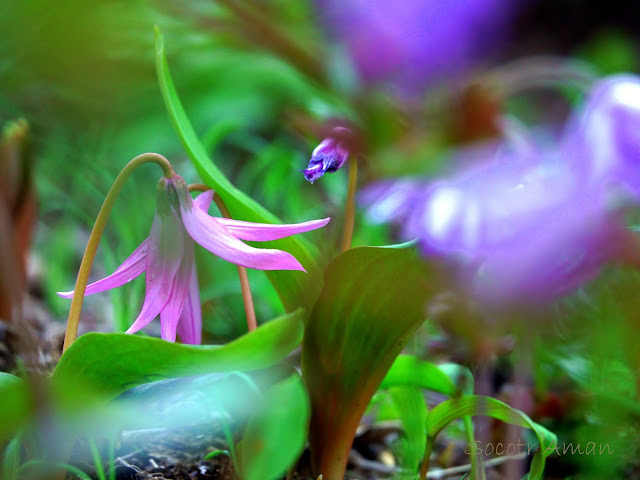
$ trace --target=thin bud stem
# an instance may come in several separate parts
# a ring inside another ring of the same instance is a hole
[[[357,174],[358,160],[356,156],[353,156],[349,162],[349,167],[348,190],[345,209],[345,213],[341,251],[343,252],[351,248],[354,227],[356,206],[355,205],[355,200],[357,184]]]
[[[237,265],[237,268],[241,286],[242,295],[244,303],[248,328],[249,331],[254,331],[257,327],[257,322],[254,305],[246,267]],[[214,193],[213,199],[221,214],[225,218],[231,219],[232,218],[226,205],[217,193]],[[189,186],[189,191],[205,191],[210,190],[210,187],[202,184],[193,184]]]
[[[63,353],[76,340],[82,306],[90,272],[100,240],[114,204],[126,181],[136,168],[147,163],[157,163],[163,170],[164,178],[172,178],[175,173],[169,161],[160,154],[152,153],[144,153],[134,158],[122,169],[110,189],[99,212],[89,238],[79,270],[69,313],[63,348]]]
[[[434,438],[428,435],[426,445],[425,452],[422,463],[419,476],[419,480],[427,480],[427,475],[430,464],[430,459],[431,453],[434,443]]]

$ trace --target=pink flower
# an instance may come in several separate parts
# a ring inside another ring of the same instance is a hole
[[[247,245],[240,240],[257,241],[269,241],[320,228],[328,223],[329,218],[290,225],[261,224],[208,216],[207,211],[213,198],[213,190],[202,193],[193,201],[182,177],[177,175],[170,179],[163,178],[158,182],[156,212],[150,234],[112,274],[87,286],[85,296],[116,288],[133,280],[144,272],[146,276],[146,292],[142,310],[127,333],[134,333],[143,328],[159,315],[161,320],[161,338],[173,342],[178,334],[183,343],[201,344],[201,311],[197,275],[194,258],[194,241],[218,256],[237,265],[262,270],[296,270],[305,271],[297,259],[287,252],[274,249],[258,249]],[[73,291],[58,293],[65,298],[70,298],[74,295]]]

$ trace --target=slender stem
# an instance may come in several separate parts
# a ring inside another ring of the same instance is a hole
[[[355,217],[355,199],[357,184],[357,170],[358,162],[357,157],[352,157],[350,160],[349,169],[348,190],[345,210],[345,214],[343,231],[342,246],[341,251],[345,251],[351,248]]]
[[[427,439],[424,457],[421,467],[419,478],[419,480],[426,480],[427,476],[428,468],[429,470],[431,452],[434,444],[435,438],[431,436],[428,436]]]
[[[175,174],[171,165],[167,159],[160,154],[152,153],[144,153],[131,160],[122,170],[115,180],[108,193],[99,212],[89,238],[79,270],[69,313],[63,348],[63,353],[76,340],[82,306],[90,272],[101,237],[115,202],[126,181],[135,169],[146,163],[155,163],[162,167],[165,178],[172,178]]]
[[[257,329],[257,322],[254,305],[246,267],[237,265],[243,300],[246,314],[248,329],[250,331]],[[217,193],[214,193],[213,199],[223,217],[230,219],[232,218],[226,205]],[[205,191],[210,190],[210,187],[202,184],[191,184],[189,187],[189,191]]]

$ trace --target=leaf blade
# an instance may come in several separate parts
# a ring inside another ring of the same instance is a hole
[[[52,386],[59,392],[77,390],[77,385],[82,385],[91,393],[105,399],[109,399],[134,386],[162,379],[238,370],[250,371],[270,367],[282,359],[300,343],[303,331],[302,312],[298,311],[268,322],[257,329],[223,346],[202,346],[171,343],[155,338],[116,333],[89,333],[80,337],[63,355],[52,377]]]

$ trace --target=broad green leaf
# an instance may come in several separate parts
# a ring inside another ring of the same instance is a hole
[[[302,451],[306,441],[310,412],[309,401],[305,387],[299,375],[295,374],[276,384],[266,391],[254,416],[250,419],[238,449],[240,475],[243,480],[270,480],[282,477],[298,458]]]
[[[116,333],[89,333],[82,336],[64,353],[52,377],[53,386],[60,392],[65,391],[69,393],[68,398],[80,390],[104,400],[112,398],[134,386],[162,379],[237,370],[249,371],[267,368],[277,363],[295,348],[302,340],[303,326],[300,309],[292,314],[271,321],[223,346],[200,346],[171,343],[156,338]]]
[[[179,137],[188,155],[205,184],[214,189],[226,203],[233,218],[246,221],[266,223],[281,223],[278,218],[255,201],[236,188],[210,158],[189,120],[176,91],[166,58],[163,37],[157,26],[155,30],[156,41],[155,45],[157,74],[161,92],[170,118]],[[321,288],[321,270],[315,259],[318,253],[316,248],[309,242],[297,236],[271,242],[260,242],[261,246],[281,249],[287,251],[296,257],[305,268],[307,273],[296,271],[271,271],[265,272],[273,283],[287,311],[291,311],[300,306],[312,306]]]
[[[442,402],[430,411],[427,420],[427,442],[429,446],[425,455],[427,459],[436,436],[452,421],[468,416],[482,415],[491,417],[512,424],[532,429],[535,434],[539,443],[539,448],[534,456],[528,478],[532,480],[538,480],[542,478],[546,457],[555,452],[554,448],[557,444],[557,438],[553,433],[533,421],[524,413],[511,407],[504,403],[490,397],[473,395],[467,395]]]
[[[0,397],[2,404],[0,411],[0,444],[8,437],[15,435],[16,431],[22,423],[26,421],[33,409],[33,399],[26,384],[22,379],[4,372],[0,372]]]
[[[306,325],[302,356],[303,375],[310,394],[312,409],[310,437],[313,463],[316,475],[322,473],[326,480],[342,479],[353,436],[366,406],[398,354],[425,317],[425,304],[428,293],[426,274],[414,251],[405,246],[400,248],[370,247],[354,248],[336,257],[330,264],[325,274],[324,288]]]

